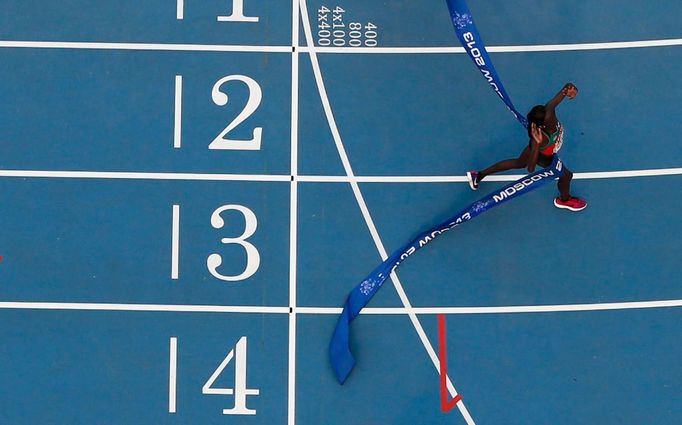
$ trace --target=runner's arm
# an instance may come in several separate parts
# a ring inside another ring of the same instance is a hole
[[[548,113],[555,114],[555,109],[563,100],[567,96],[572,99],[576,96],[578,91],[576,86],[572,83],[566,83],[562,89],[550,100],[545,105]]]

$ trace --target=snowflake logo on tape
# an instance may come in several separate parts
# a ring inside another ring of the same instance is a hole
[[[460,15],[457,11],[453,17],[453,22],[458,30],[460,30],[470,24],[473,24],[472,16],[469,14],[465,13]]]
[[[361,283],[360,288],[360,292],[367,296],[371,293],[375,286],[375,282],[371,280],[366,280]]]
[[[472,207],[473,211],[477,213],[482,211],[485,210],[486,206],[487,206],[486,202],[481,201],[477,201]]]

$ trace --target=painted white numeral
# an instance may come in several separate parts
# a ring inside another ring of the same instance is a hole
[[[221,22],[258,22],[260,18],[256,17],[248,17],[244,15],[244,0],[233,0],[232,13],[228,16],[218,16],[217,20]]]
[[[245,229],[241,236],[234,238],[221,238],[222,244],[236,244],[240,245],[246,250],[247,258],[247,262],[245,270],[241,274],[234,276],[228,276],[220,274],[217,269],[222,263],[222,257],[215,253],[210,255],[207,260],[207,266],[210,273],[215,277],[221,280],[228,281],[237,281],[244,280],[255,274],[260,264],[260,256],[256,247],[246,240],[255,233],[257,226],[257,219],[255,214],[247,207],[240,205],[225,205],[214,211],[211,217],[211,223],[214,228],[220,229],[226,224],[220,214],[227,210],[235,210],[241,212],[245,219]]]
[[[226,150],[260,150],[262,135],[262,127],[255,128],[253,132],[253,138],[249,140],[236,140],[224,138],[226,135],[254,113],[260,104],[262,99],[262,91],[258,83],[250,77],[242,75],[231,75],[222,78],[214,84],[212,91],[212,98],[214,103],[219,106],[225,106],[228,102],[228,95],[224,92],[220,91],[220,87],[227,82],[232,81],[240,81],[246,84],[249,90],[249,98],[246,105],[242,111],[209,145],[209,149]]]
[[[235,401],[234,407],[229,409],[223,409],[223,414],[228,415],[256,415],[256,409],[250,409],[246,407],[246,396],[259,395],[259,389],[251,389],[247,388],[247,336],[242,336],[234,347],[227,355],[222,362],[203,386],[202,391],[203,394],[223,395],[234,395]],[[235,357],[235,377],[234,388],[214,388],[213,385],[225,368],[232,360]]]

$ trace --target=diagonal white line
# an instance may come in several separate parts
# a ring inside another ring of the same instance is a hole
[[[312,49],[309,54],[316,82],[327,120],[346,174],[350,177],[354,176],[351,165],[344,147],[330,104],[315,51]],[[376,246],[384,261],[388,256],[368,209],[357,182],[350,180],[351,187]],[[408,312],[409,317],[422,343],[438,372],[440,373],[440,362],[415,312]],[[307,9],[306,0],[300,0],[300,8],[307,46],[314,45]],[[411,309],[411,304],[396,273],[391,273],[391,278],[395,288],[403,304],[407,309]],[[476,425],[464,404],[461,400],[457,405],[468,425]],[[454,397],[458,394],[450,379],[446,376],[449,393]]]

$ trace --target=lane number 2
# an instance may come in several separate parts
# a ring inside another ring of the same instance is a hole
[[[249,92],[249,97],[247,103],[241,112],[209,145],[209,149],[222,150],[260,150],[262,137],[262,127],[258,127],[253,130],[253,138],[246,140],[239,140],[226,138],[227,134],[235,128],[255,112],[262,100],[262,90],[258,83],[250,77],[243,75],[231,75],[222,78],[215,83],[212,90],[212,98],[214,103],[219,106],[225,106],[228,102],[228,94],[220,89],[226,83],[232,81],[239,81],[247,85]]]

